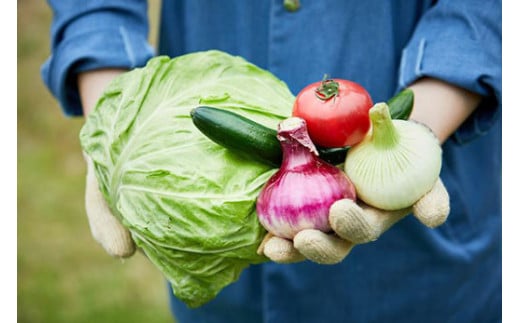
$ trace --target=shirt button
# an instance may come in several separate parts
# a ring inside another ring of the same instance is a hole
[[[298,10],[300,7],[300,1],[298,0],[284,0],[283,4],[285,9],[290,12],[294,12]]]

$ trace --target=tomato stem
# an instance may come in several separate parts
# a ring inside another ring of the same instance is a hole
[[[339,91],[339,83],[332,79],[328,78],[328,75],[325,74],[323,79],[319,87],[316,88],[315,93],[316,97],[324,101],[329,100],[329,99],[337,96]]]

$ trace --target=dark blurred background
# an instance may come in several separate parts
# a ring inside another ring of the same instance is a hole
[[[52,13],[45,0],[18,0],[17,7],[17,209],[17,322],[75,322],[112,322],[171,322],[172,318],[168,309],[166,284],[160,272],[141,254],[124,261],[109,257],[91,236],[84,208],[84,188],[85,166],[80,150],[78,135],[84,120],[80,118],[67,118],[61,112],[57,103],[44,86],[40,76],[40,67],[49,54],[49,33]],[[160,0],[150,1],[151,32],[150,41],[155,44],[157,16]]]

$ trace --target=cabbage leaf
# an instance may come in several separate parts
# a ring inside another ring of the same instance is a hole
[[[233,111],[274,129],[279,121],[290,115],[294,97],[285,84],[271,73],[256,66],[239,57],[215,50],[188,54],[174,58],[160,56],[150,59],[145,67],[133,69],[116,78],[107,88],[81,129],[80,139],[83,150],[93,161],[100,188],[114,215],[129,229],[136,244],[171,283],[175,295],[190,307],[197,307],[211,300],[225,287],[235,281],[247,266],[268,261],[255,252],[266,232],[256,218],[255,204],[259,191],[276,170],[253,160],[245,159],[217,145],[205,137],[193,124],[189,112],[198,105],[209,105]]]

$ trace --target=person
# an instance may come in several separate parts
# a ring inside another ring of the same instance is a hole
[[[429,126],[442,143],[443,159],[441,178],[450,196],[450,213],[444,224],[434,229],[429,229],[410,215],[400,219],[374,241],[352,249],[344,260],[334,265],[323,265],[307,260],[285,265],[273,262],[252,266],[243,272],[237,282],[225,288],[213,301],[196,309],[189,309],[171,294],[171,309],[178,322],[497,322],[501,321],[501,45],[501,1],[468,0],[320,1],[291,2],[298,8],[284,6],[288,1],[212,1],[162,0],[158,49],[154,50],[147,41],[149,30],[146,1],[64,1],[50,0],[54,16],[51,29],[51,55],[42,67],[42,78],[68,117],[88,115],[107,84],[123,71],[142,66],[152,57],[159,54],[174,57],[196,51],[217,49],[239,56],[271,72],[285,82],[295,95],[306,85],[320,79],[325,74],[356,81],[366,88],[375,102],[385,101],[399,90],[408,87],[414,90],[415,100],[411,118]],[[134,251],[134,246],[116,220],[94,214],[101,206],[91,205],[92,197],[87,196],[87,211],[94,236],[111,255],[130,256]]]

